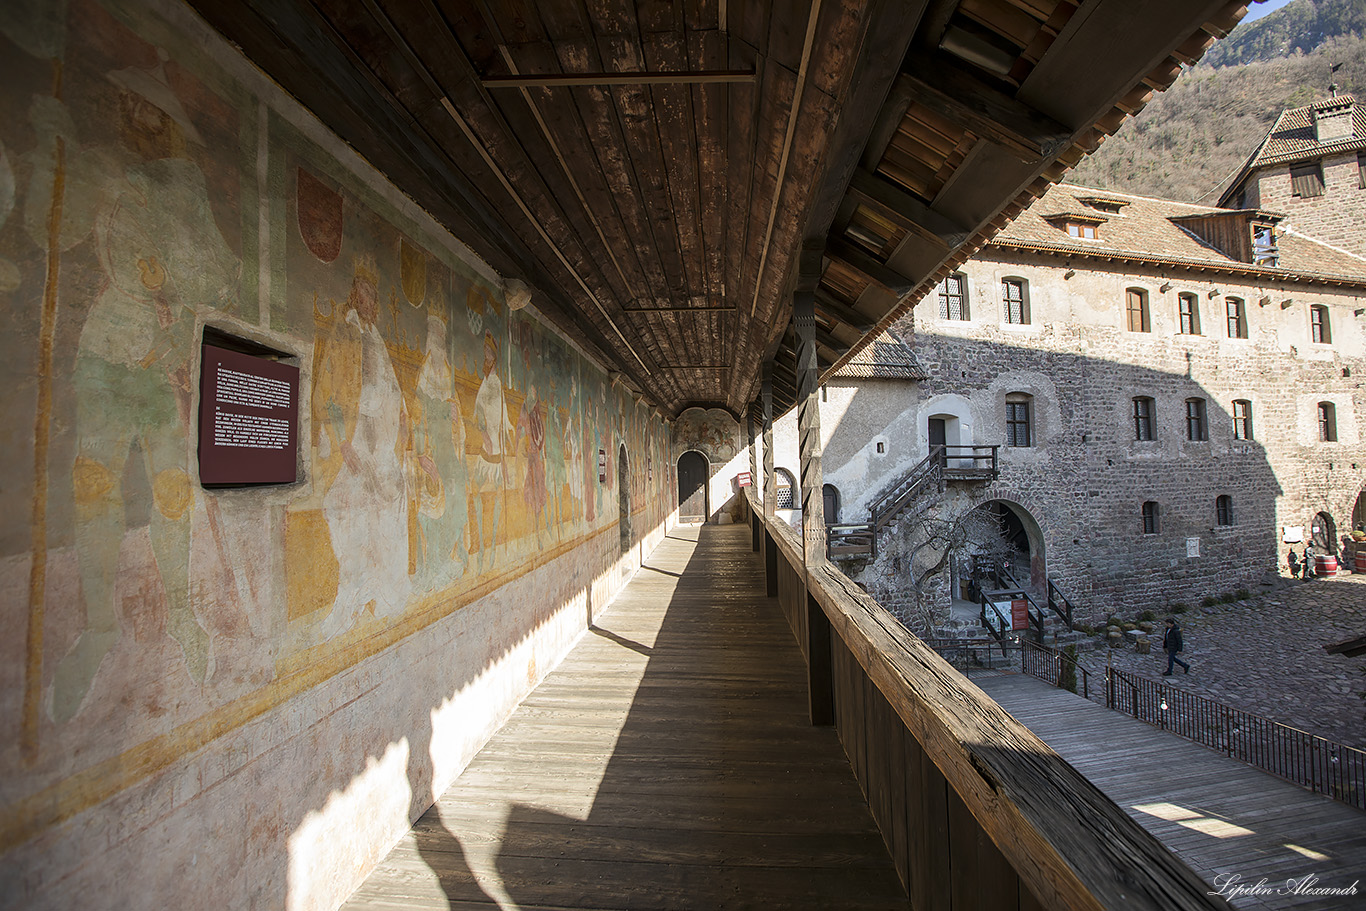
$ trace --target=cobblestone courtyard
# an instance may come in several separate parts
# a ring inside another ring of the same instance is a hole
[[[1287,579],[1247,601],[1192,608],[1177,617],[1184,630],[1185,651],[1181,657],[1193,665],[1190,673],[1161,678],[1167,659],[1160,647],[1161,615],[1149,655],[1138,654],[1132,646],[1083,652],[1078,656],[1092,674],[1093,698],[1100,687],[1107,660],[1119,669],[1160,680],[1245,710],[1357,748],[1366,748],[1366,656],[1351,658],[1326,653],[1323,646],[1366,634],[1366,574],[1301,582]]]

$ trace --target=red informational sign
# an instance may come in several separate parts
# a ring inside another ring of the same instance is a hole
[[[736,477],[738,487],[743,487],[751,486],[752,483],[751,472],[739,472]]]
[[[1012,610],[1012,631],[1028,630],[1028,601],[1025,599],[1016,599],[1011,602]]]
[[[298,401],[299,369],[294,366],[205,344],[203,348],[199,426],[199,458],[201,483],[208,485],[267,484],[290,483],[296,481],[298,438]]]

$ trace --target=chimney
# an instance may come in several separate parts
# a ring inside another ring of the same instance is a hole
[[[1353,108],[1354,104],[1352,95],[1341,95],[1315,105],[1311,108],[1317,141],[1322,144],[1340,142],[1354,138]]]

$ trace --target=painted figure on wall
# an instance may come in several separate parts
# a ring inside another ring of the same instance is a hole
[[[408,506],[399,451],[402,397],[386,346],[377,326],[379,309],[378,274],[372,259],[358,260],[343,314],[337,319],[335,303],[331,315],[320,320],[320,334],[316,345],[312,397],[316,472],[323,489],[322,505],[333,550],[338,556],[337,596],[331,610],[315,633],[327,638],[350,627],[368,605],[380,616],[388,616],[404,606],[408,592],[407,561],[394,558],[393,551],[408,540]]]
[[[241,265],[216,225],[203,170],[186,156],[187,146],[203,142],[165,79],[163,58],[153,70],[132,67],[107,74],[118,90],[118,114],[122,138],[133,159],[97,193],[86,196],[106,201],[94,218],[95,247],[105,281],[82,328],[75,365],[77,444],[71,477],[75,502],[75,531],[86,623],[76,643],[58,665],[53,683],[53,715],[60,722],[75,714],[103,658],[120,637],[115,585],[125,524],[124,479],[130,457],[151,488],[153,508],[149,512],[151,542],[168,609],[168,632],[179,642],[191,678],[203,681],[209,659],[209,635],[195,615],[189,600],[191,514],[196,499],[187,470],[192,360],[198,307],[231,310],[236,298]]]
[[[475,491],[476,531],[478,538],[478,567],[481,572],[494,565],[503,493],[509,482],[507,459],[511,456],[511,432],[513,428],[508,416],[504,388],[497,370],[499,346],[491,331],[486,330],[484,336],[483,378],[476,397],[475,406],[476,426],[480,434],[480,450],[473,467],[472,476]]]
[[[525,455],[525,475],[522,493],[533,533],[539,544],[542,528],[547,520],[546,506],[547,500],[545,454],[545,405],[538,399],[536,386],[532,384],[529,389],[516,426],[516,432],[519,448]]]
[[[418,383],[418,401],[421,411],[413,417],[417,471],[416,483],[419,491],[420,576],[424,588],[429,590],[445,585],[463,573],[469,561],[464,539],[467,515],[465,450],[466,436],[458,397],[454,394],[452,374],[447,352],[447,330],[445,318],[433,312],[428,318],[426,357]]]

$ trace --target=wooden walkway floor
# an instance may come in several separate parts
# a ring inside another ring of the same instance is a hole
[[[907,899],[832,728],[812,728],[807,717],[804,663],[774,601],[763,596],[763,573],[744,526],[684,526],[674,530],[564,662],[542,683],[346,904],[346,909],[554,909],[907,908]]]
[[[1317,875],[1316,887],[1347,887],[1360,880],[1354,896],[1317,896],[1301,894],[1249,894],[1232,901],[1234,908],[1318,911],[1366,907],[1366,814],[1205,748],[1030,677],[1016,674],[976,678],[972,681],[1043,740],[1208,881],[1217,885],[1233,875],[1244,885],[1255,885],[1265,878],[1267,890],[1285,889],[1288,880]]]

